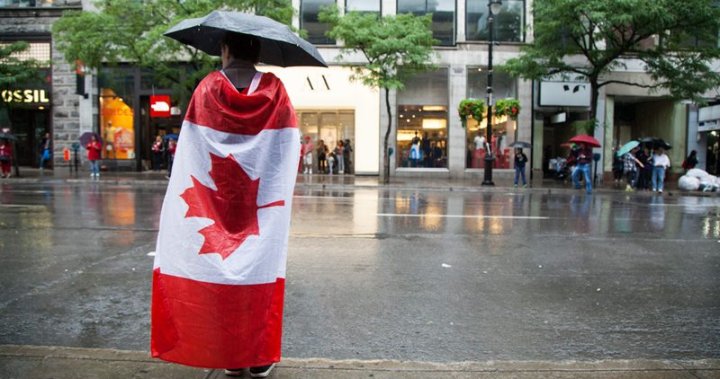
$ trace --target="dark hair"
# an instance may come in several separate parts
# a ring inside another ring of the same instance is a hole
[[[228,47],[230,55],[235,58],[251,62],[255,64],[259,63],[260,51],[260,41],[257,37],[245,34],[227,32],[220,44]]]

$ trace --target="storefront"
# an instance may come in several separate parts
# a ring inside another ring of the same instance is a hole
[[[104,67],[100,72],[98,80],[99,93],[98,100],[100,134],[103,140],[103,166],[108,170],[148,170],[153,168],[151,147],[156,136],[161,136],[166,146],[172,136],[178,134],[182,121],[181,112],[174,104],[169,90],[156,87],[152,78],[152,74],[130,66]],[[159,169],[165,167],[167,157],[164,156]]]
[[[337,146],[339,141],[348,142],[352,148],[351,161],[348,173],[363,175],[377,175],[379,170],[380,143],[379,132],[379,98],[378,91],[351,80],[352,70],[343,67],[313,68],[306,67],[296,68],[283,68],[260,66],[259,70],[272,72],[281,79],[297,112],[299,125],[303,136],[309,136],[316,147],[321,139],[331,152]],[[318,155],[314,154],[313,172],[318,173]]]
[[[16,85],[0,93],[3,103],[0,107],[0,127],[9,128],[11,133],[18,139],[14,143],[17,162],[18,166],[30,166],[37,167],[39,163],[40,149],[40,144],[44,135],[49,132],[52,136],[51,125],[51,93],[50,86],[47,80],[39,80],[35,82]],[[43,78],[49,76],[49,70],[45,70],[40,74]]]
[[[706,144],[705,159],[705,167],[696,167],[704,170],[713,175],[720,175],[720,104],[711,106],[699,108],[698,113],[698,140],[704,140]],[[703,151],[700,151],[700,156],[702,156]]]

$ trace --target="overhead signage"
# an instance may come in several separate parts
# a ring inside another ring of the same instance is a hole
[[[150,98],[150,117],[155,118],[166,118],[171,116],[171,100],[169,95],[151,95]]]
[[[557,81],[540,81],[539,102],[539,106],[556,106],[579,107],[589,107],[591,98],[591,87],[589,83],[585,82]]]
[[[17,89],[15,90],[3,90],[0,92],[0,96],[5,103],[37,104],[49,104],[50,102],[45,89]]]
[[[720,130],[720,105],[715,105],[699,108],[698,113],[698,131],[701,132],[716,130]]]

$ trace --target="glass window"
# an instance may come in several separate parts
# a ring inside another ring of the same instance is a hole
[[[508,146],[514,139],[517,122],[505,116],[493,117],[492,135],[489,146],[496,156],[494,163],[494,168],[510,168],[513,157],[512,151]],[[480,123],[472,119],[467,121],[466,132],[466,168],[484,168],[484,160],[486,152],[485,145],[487,141],[487,119],[485,116]],[[468,74],[467,97],[481,99],[487,102],[487,72],[486,67],[469,67]],[[507,74],[494,71],[493,76],[493,96],[495,100],[506,98],[517,98],[517,81]]]
[[[448,70],[444,68],[431,72],[418,74],[407,81],[405,90],[398,92],[398,114],[396,167],[425,168],[447,168],[448,104]]]
[[[354,174],[354,130],[355,124],[353,111],[298,111],[298,118],[300,122],[303,139],[308,136],[313,145],[313,154],[312,173],[321,174]]]
[[[317,16],[322,8],[336,4],[335,0],[301,0],[301,7],[300,28],[307,31],[307,39],[310,43],[317,44],[335,44],[334,40],[326,36],[325,34],[329,29],[329,25],[325,23],[320,23]]]
[[[43,7],[62,6],[66,6],[66,4],[62,4],[54,5],[55,1],[51,0],[0,0],[0,7]]]
[[[455,33],[455,0],[435,0],[431,1],[423,0],[397,0],[397,14],[410,13],[420,16],[430,13],[432,14],[432,25],[433,37],[438,40],[440,45],[453,45],[455,41],[454,37]]]
[[[345,9],[347,13],[352,11],[366,13],[375,13],[379,15],[381,12],[381,7],[380,0],[345,0]]]
[[[502,10],[495,17],[494,25],[495,29],[494,40],[499,41],[520,42],[524,41],[525,4],[525,0],[502,0]],[[487,1],[482,1],[466,0],[466,39],[469,41],[487,41],[489,37],[487,25],[488,5]]]
[[[135,159],[135,147],[134,112],[133,106],[134,92],[134,72],[130,69],[111,67],[102,68],[99,77],[100,94],[99,98],[100,118],[100,131],[103,142],[103,159]]]

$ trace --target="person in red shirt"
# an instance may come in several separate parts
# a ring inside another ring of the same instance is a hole
[[[9,178],[11,174],[12,158],[12,147],[11,142],[3,138],[0,142],[0,162],[1,178]]]
[[[88,153],[88,159],[90,163],[91,174],[90,175],[92,179],[92,177],[99,178],[100,174],[99,159],[100,161],[102,147],[100,143],[95,136],[92,136],[90,142],[86,146]]]

